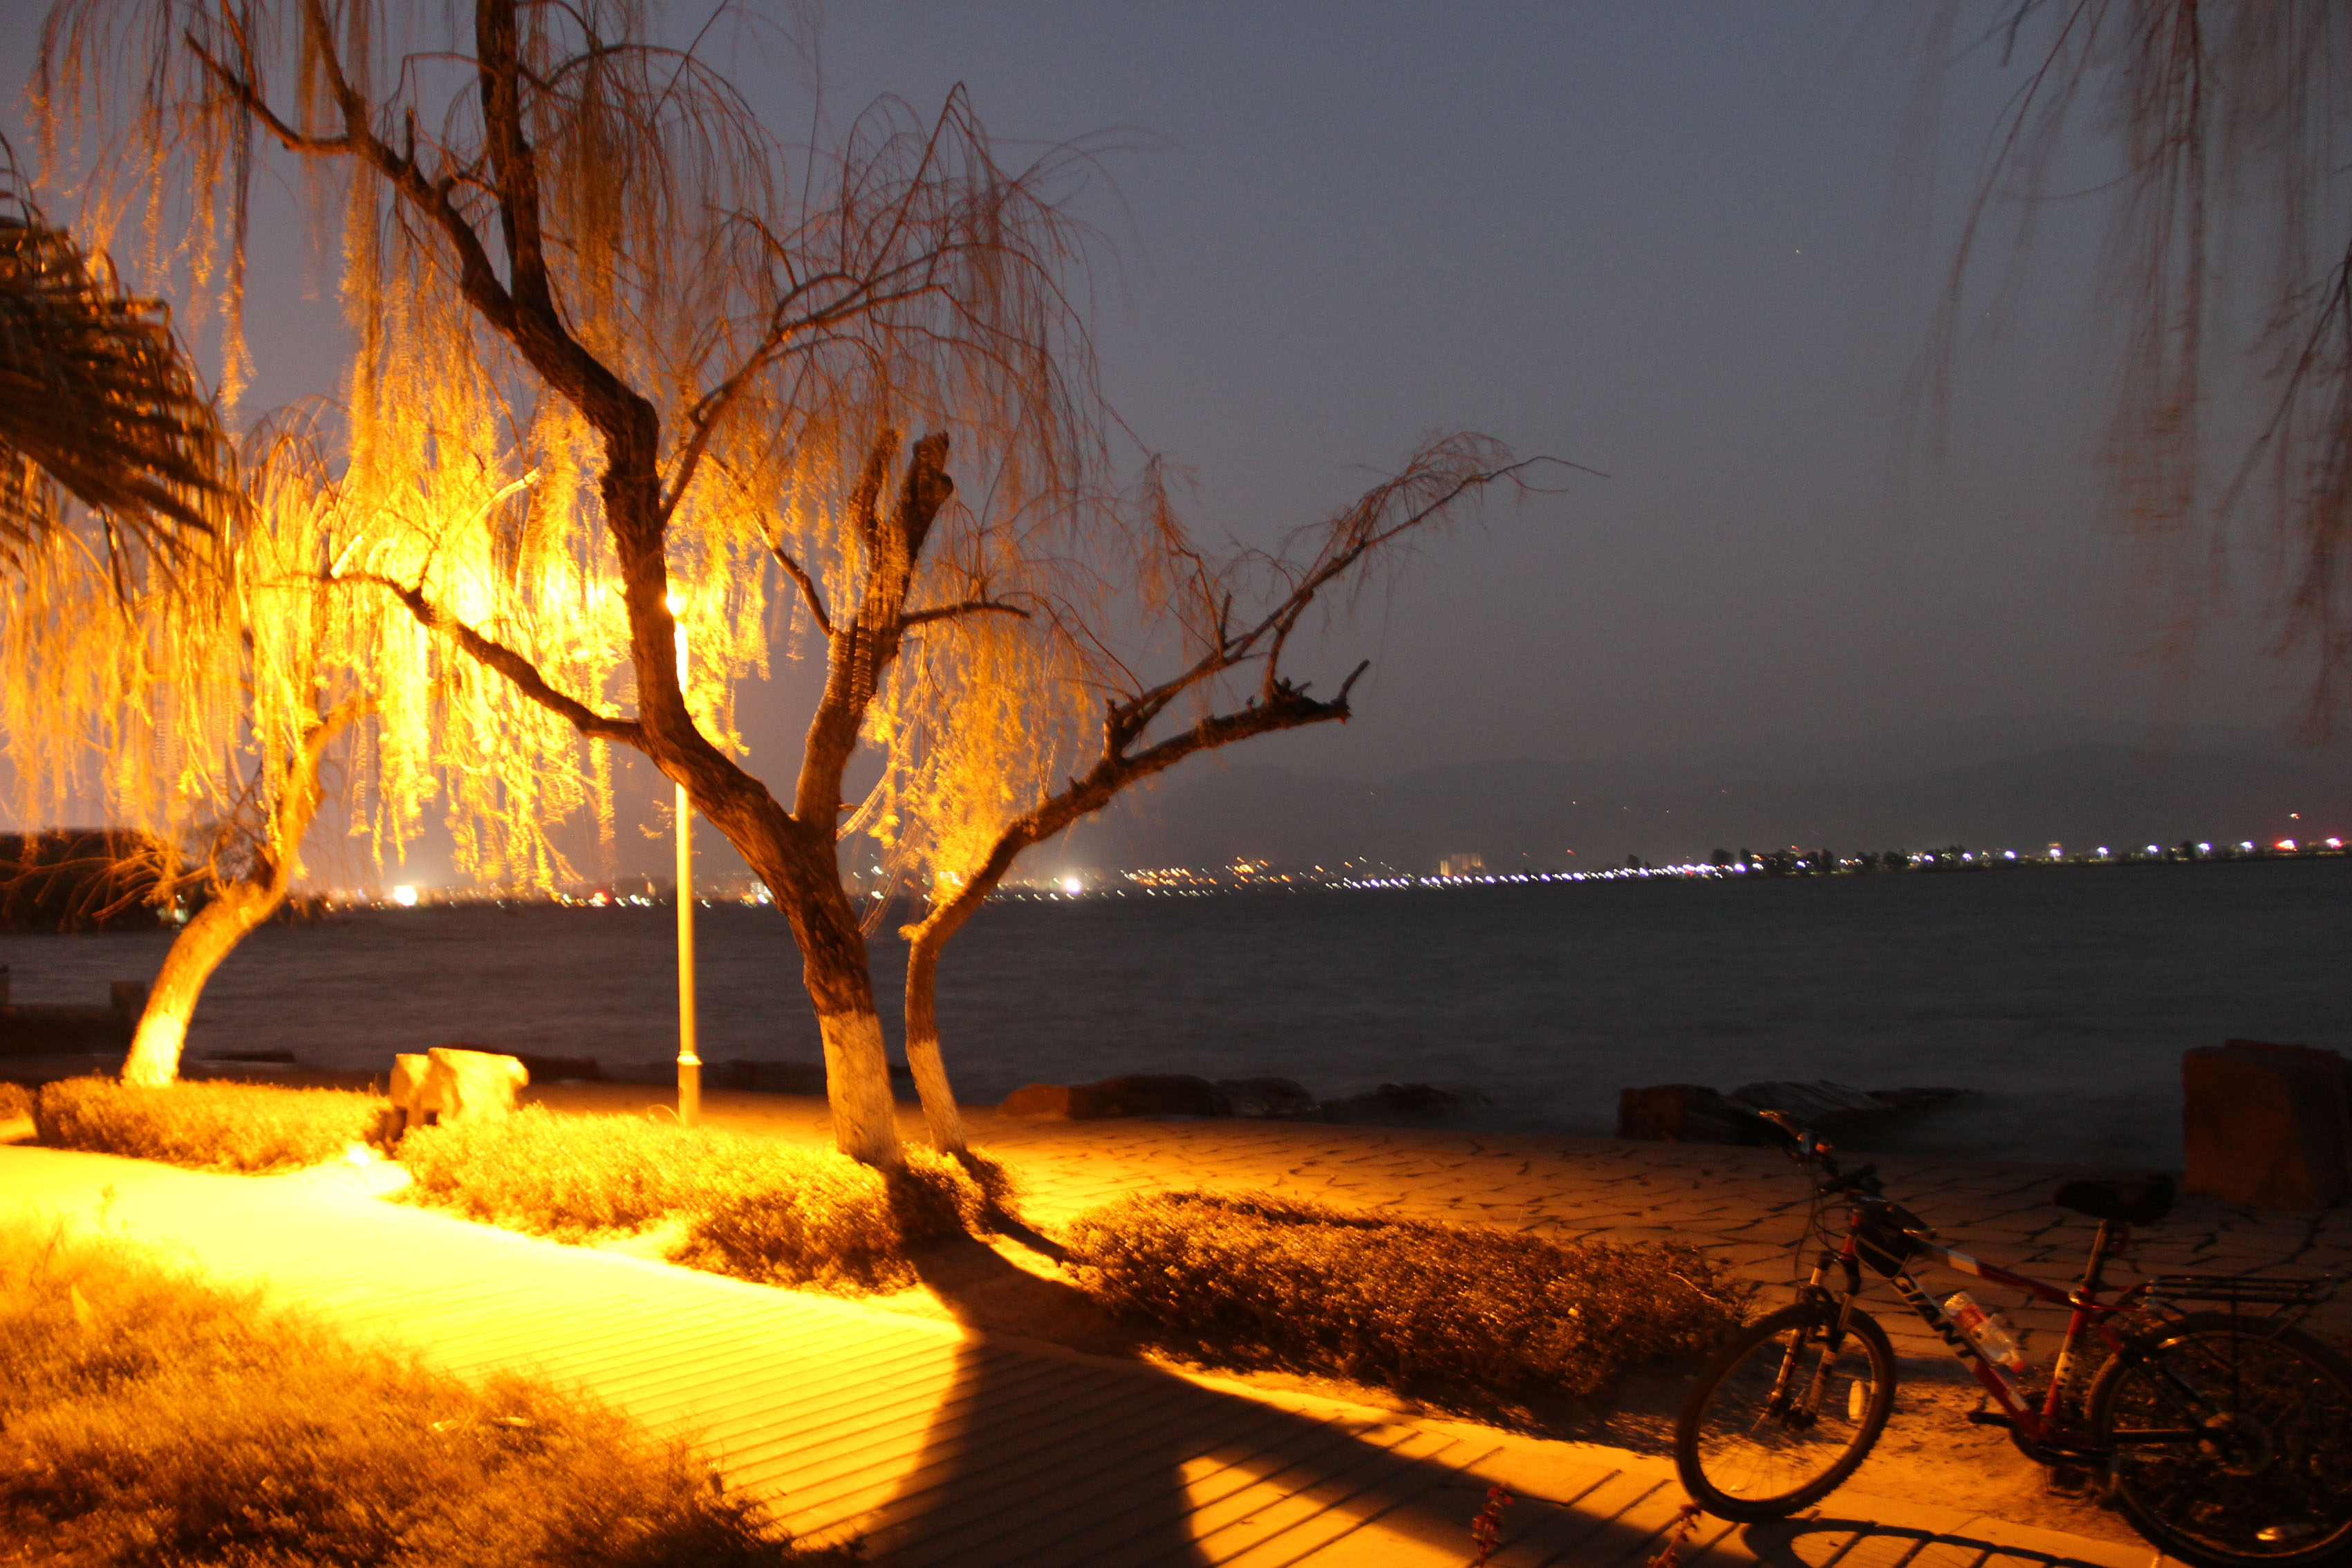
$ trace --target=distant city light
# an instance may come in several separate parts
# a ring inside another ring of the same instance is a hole
[[[410,885],[394,886],[391,890],[391,897],[394,903],[404,908],[415,908],[418,901],[416,889]]]
[[[2282,850],[2292,852],[2297,848],[2296,841],[2292,838],[2284,838],[2276,842],[2276,847]]]
[[[1067,895],[1076,896],[1084,892],[1085,886],[1081,879],[1075,877],[1065,878],[1061,884],[1062,890]]]

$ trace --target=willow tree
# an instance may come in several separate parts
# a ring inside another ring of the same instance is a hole
[[[2016,244],[2030,246],[2041,209],[2054,199],[2104,202],[2107,216],[2098,293],[2120,342],[2107,442],[2115,502],[2124,522],[2182,570],[2168,629],[2185,640],[2204,619],[2220,580],[2213,550],[2226,537],[2208,528],[2250,525],[2278,550],[2282,650],[2302,646],[2314,660],[2308,728],[2323,734],[2352,700],[2352,195],[2342,155],[2352,129],[2352,13],[2328,0],[2000,0],[1979,49],[1956,51],[1969,6],[1946,0],[1923,36],[1936,80],[1962,61],[1990,55],[2021,71],[1957,246],[1932,360],[1948,363],[1970,269],[1993,239],[2004,204],[2020,216]],[[2084,189],[2073,156],[2087,144],[2113,153],[2113,176]],[[2216,392],[2245,398],[2252,426],[2213,415]]]
[[[959,93],[927,124],[886,101],[827,149],[785,150],[702,58],[656,44],[642,0],[549,5],[502,0],[418,8],[380,0],[61,0],[44,32],[42,106],[51,132],[101,129],[107,149],[97,221],[139,216],[157,234],[189,203],[198,266],[233,333],[239,316],[247,190],[270,153],[296,161],[322,236],[333,237],[353,336],[346,503],[384,521],[332,563],[339,580],[374,588],[591,745],[632,747],[678,784],[761,878],[789,921],[821,1029],[839,1146],[873,1163],[897,1159],[897,1128],[860,923],[837,868],[843,774],[872,703],[910,628],[1012,611],[1024,563],[1045,558],[1100,443],[1068,276],[1080,243],[1062,207],[1077,167],[1067,158],[1008,171]],[[769,569],[799,591],[827,647],[827,679],[793,784],[781,797],[746,767],[726,710],[731,682],[763,669]],[[483,522],[427,535],[407,522],[419,464],[536,483]],[[947,462],[959,447],[984,456],[992,505],[958,506]],[[693,645],[692,685],[677,661],[679,616]]]
[[[185,918],[158,970],[123,1068],[125,1081],[164,1084],[176,1077],[189,1024],[206,982],[236,944],[282,906],[301,869],[303,844],[331,793],[383,851],[407,840],[439,786],[417,710],[434,701],[435,647],[412,620],[375,595],[326,581],[320,569],[343,546],[351,523],[314,434],[299,418],[266,422],[247,440],[236,529],[180,552],[180,571],[121,585],[89,543],[46,551],[8,585],[0,627],[5,648],[5,746],[15,786],[35,810],[94,800],[152,857],[156,896],[184,907]],[[451,797],[457,820],[483,804],[460,780]],[[501,795],[518,787],[520,749],[508,749]]]
[[[169,559],[218,531],[229,495],[227,446],[214,407],[161,305],[126,291],[109,261],[47,220],[21,185],[13,150],[0,138],[0,567],[22,570],[34,553],[73,528],[79,510],[105,545],[105,564],[119,583],[156,555]]]
[[[1143,678],[1113,650],[1112,628],[1065,618],[1025,655],[1001,640],[985,658],[949,658],[893,691],[888,721],[915,742],[893,750],[894,770],[868,803],[871,827],[927,885],[928,912],[901,931],[908,944],[905,988],[906,1047],[932,1141],[943,1151],[962,1152],[966,1139],[940,1048],[934,992],[940,955],[1026,851],[1107,806],[1123,792],[1198,754],[1267,734],[1349,718],[1349,693],[1369,663],[1359,663],[1327,699],[1293,679],[1283,661],[1309,613],[1344,610],[1419,537],[1446,528],[1497,484],[1523,490],[1526,468],[1492,439],[1462,434],[1428,442],[1397,472],[1272,555],[1249,552],[1214,563],[1192,543],[1158,493],[1152,497],[1153,539],[1165,580],[1143,579],[1124,609],[1141,612],[1141,635],[1174,643],[1176,668],[1160,679]],[[1034,689],[1024,713],[1034,733],[1058,713],[1060,745],[1017,751],[974,742],[986,728],[955,721],[977,705],[1037,687],[1059,687],[1062,701]],[[1083,713],[1094,716],[1090,733],[1071,722]]]

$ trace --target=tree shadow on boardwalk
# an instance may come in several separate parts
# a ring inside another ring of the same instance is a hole
[[[916,1466],[896,1496],[866,1521],[869,1551],[887,1567],[1094,1564],[1198,1568],[1235,1559],[1287,1564],[1328,1549],[1328,1563],[1461,1564],[1472,1559],[1471,1521],[1485,1503],[1493,1445],[1463,1435],[1377,1418],[1320,1417],[1198,1384],[1145,1363],[1077,1352],[1007,1333],[1010,1300],[1064,1290],[1069,1313],[1092,1309],[1075,1289],[1029,1276],[975,1242],[925,1259],[924,1279],[974,1335],[960,1350],[953,1385],[936,1411]],[[1671,1479],[1569,1463],[1544,1479],[1554,1497],[1521,1499],[1507,1510],[1497,1568],[1544,1563],[1638,1564],[1658,1552],[1684,1499]],[[1846,1562],[1965,1568],[1982,1560],[1988,1547],[1848,1520],[1816,1520],[1743,1531],[1699,1519],[1681,1559],[1820,1565],[1844,1552]],[[2010,1549],[2003,1568],[2055,1561]]]

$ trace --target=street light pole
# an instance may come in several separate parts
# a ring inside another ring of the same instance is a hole
[[[677,861],[675,880],[677,909],[678,1020],[677,1116],[682,1126],[697,1124],[700,1110],[700,1061],[697,1052],[697,1034],[691,835],[691,807],[685,784],[676,785],[675,805]],[[676,624],[676,652],[680,685],[684,687],[688,664],[687,635],[682,623]],[[667,604],[675,617],[681,605],[674,594]]]

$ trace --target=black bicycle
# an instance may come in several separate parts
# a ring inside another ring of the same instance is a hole
[[[2053,1202],[2100,1222],[2080,1283],[2063,1288],[1985,1263],[1944,1246],[1919,1218],[1885,1196],[1871,1165],[1842,1175],[1827,1143],[1782,1112],[1763,1115],[1816,1185],[1809,1233],[1821,1250],[1796,1302],[1741,1330],[1702,1374],[1676,1426],[1675,1461],[1690,1497],[1713,1514],[1741,1522],[1783,1518],[1826,1497],[1854,1471],[1880,1436],[1893,1403],[1897,1366],[1885,1331],[1856,1305],[1865,1268],[1883,1279],[1976,1375],[1990,1402],[1969,1420],[2002,1427],[2032,1460],[2086,1471],[2154,1545],[2199,1568],[2310,1568],[2352,1557],[2352,1363],[2295,1324],[2334,1291],[2334,1279],[2178,1274],[2149,1279],[2104,1300],[2103,1266],[2129,1244],[2129,1226],[2159,1221],[2175,1202],[2171,1180],[2066,1182]],[[1911,1270],[1927,1262],[2071,1308],[2068,1329],[2046,1379],[2027,1363],[2000,1320],[1959,1296],[1940,1307],[1916,1282]],[[1836,1206],[1846,1211],[1843,1237],[1830,1229]]]

